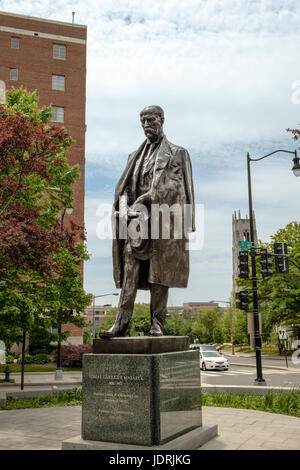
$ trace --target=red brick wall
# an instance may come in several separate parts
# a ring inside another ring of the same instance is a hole
[[[82,328],[80,328],[72,324],[64,324],[66,325],[62,325],[62,332],[69,331],[71,332],[70,336],[74,336],[76,337],[81,336],[83,335],[83,331]]]
[[[81,176],[74,186],[75,198],[72,219],[80,225],[84,225],[85,137],[86,124],[85,115],[86,91],[86,44],[79,44],[66,41],[68,40],[49,39],[10,32],[0,31],[0,79],[5,82],[6,88],[23,86],[30,91],[37,90],[41,106],[52,104],[58,106],[65,107],[65,118],[64,125],[76,142],[69,155],[69,161],[70,165],[79,164]],[[86,27],[80,26],[54,23],[26,17],[16,17],[0,13],[0,26],[56,35],[86,40],[87,32]],[[58,91],[52,90],[52,74],[65,75],[65,91]],[[53,59],[53,43],[58,44],[65,44],[67,49],[66,60]],[[9,81],[9,68],[17,68],[19,72],[19,81]],[[20,37],[20,49],[11,49],[11,36]],[[69,217],[66,215],[66,224]]]
[[[0,30],[0,80],[4,81],[8,90],[11,86],[18,87],[23,86],[29,91],[36,90],[39,98],[39,103],[41,107],[51,103],[56,106],[61,106],[65,108],[64,125],[76,142],[72,147],[68,158],[70,165],[79,164],[81,176],[74,185],[74,207],[71,218],[80,225],[84,225],[85,160],[85,142],[86,120],[85,112],[86,100],[86,44],[80,44],[54,38],[49,39],[33,35],[29,36],[18,32],[6,32]],[[86,40],[87,36],[87,27],[68,24],[63,24],[26,17],[13,16],[0,12],[0,27],[2,26],[40,33],[44,33]],[[52,74],[65,75],[65,91],[58,91],[52,90]],[[53,44],[66,44],[66,60],[53,59]],[[70,324],[62,326],[63,331],[67,330],[71,331],[71,336],[82,336],[82,329]],[[18,81],[9,81],[9,68],[17,68],[19,72]],[[20,49],[11,49],[11,37],[20,37]],[[70,217],[66,213],[65,221],[67,225]]]

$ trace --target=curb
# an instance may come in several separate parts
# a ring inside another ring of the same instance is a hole
[[[295,372],[300,372],[300,369],[283,367],[279,366],[271,366],[262,364],[262,369],[266,368],[269,369],[275,369],[288,371]],[[231,365],[236,366],[255,367],[256,367],[256,364],[243,363],[239,363],[229,362],[229,366]]]
[[[24,383],[24,388],[25,386],[30,387],[41,386],[45,387],[46,386],[50,386],[67,385],[65,386],[74,385],[82,385],[82,381],[73,381],[67,382],[65,381],[61,382],[58,380],[54,382],[48,382],[46,383],[44,382]],[[2,384],[0,387],[0,391],[3,385],[3,388],[8,387],[20,387],[21,384],[20,383],[16,383],[12,384],[10,383],[6,383],[8,384]],[[4,390],[3,390],[4,392],[6,391]]]
[[[55,371],[36,372],[31,372],[25,371],[24,374],[31,375],[48,375],[52,374],[55,375]],[[76,373],[80,374],[83,372],[81,371],[64,371],[63,369],[63,375],[67,375],[76,374]],[[19,375],[22,373],[20,372],[10,372],[10,375],[15,375],[13,376]]]

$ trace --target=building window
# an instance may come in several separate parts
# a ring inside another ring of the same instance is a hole
[[[52,106],[52,121],[54,122],[58,122],[63,123],[64,121],[64,108],[62,107]]]
[[[58,59],[65,60],[66,58],[66,46],[64,45],[54,44],[53,47],[53,58]]]
[[[10,70],[10,80],[18,80],[18,69],[12,68]]]
[[[11,48],[18,49],[19,49],[20,41],[20,39],[16,37],[11,37]]]
[[[54,90],[65,91],[65,76],[59,75],[54,75],[53,73],[52,78],[52,89]]]

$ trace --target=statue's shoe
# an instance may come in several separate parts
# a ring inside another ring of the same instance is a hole
[[[124,332],[124,326],[122,331],[119,326],[115,324],[108,330],[104,330],[99,333],[99,337],[103,338],[120,337],[125,336],[126,332],[125,330]]]
[[[100,332],[99,333],[99,337],[102,338],[108,338],[116,336],[117,335],[115,335],[111,332],[108,330],[107,331],[105,330]]]
[[[149,336],[163,336],[163,332],[160,326],[156,323],[154,323],[154,325],[153,323],[149,332]]]

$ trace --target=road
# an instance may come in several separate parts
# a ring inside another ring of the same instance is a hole
[[[255,356],[243,355],[236,354],[232,356],[226,352],[225,355],[229,362],[229,371],[201,371],[201,375],[202,385],[237,385],[252,386],[256,377],[256,365]],[[263,374],[267,386],[275,386],[300,388],[300,364],[296,370],[297,365],[292,365],[290,359],[288,363],[289,367],[287,370],[284,357],[278,357],[262,356]],[[54,381],[54,373],[34,373],[36,374],[25,373],[25,390],[33,390],[38,386],[39,389],[50,388],[53,386],[68,388],[77,387],[81,385],[82,376],[81,372],[64,372],[62,381]],[[20,374],[11,373],[11,378],[15,379],[15,385],[0,384],[0,392],[7,391],[19,390],[20,378]],[[246,366],[245,364],[251,365],[253,366]]]
[[[241,365],[235,366],[231,364],[228,371],[201,371],[201,382],[203,386],[208,385],[254,385],[254,381],[256,377],[256,367],[246,367]],[[291,387],[300,388],[300,372],[298,371],[273,369],[267,368],[263,368],[263,375],[267,386],[272,386]],[[230,364],[231,359],[230,357],[229,362]]]

